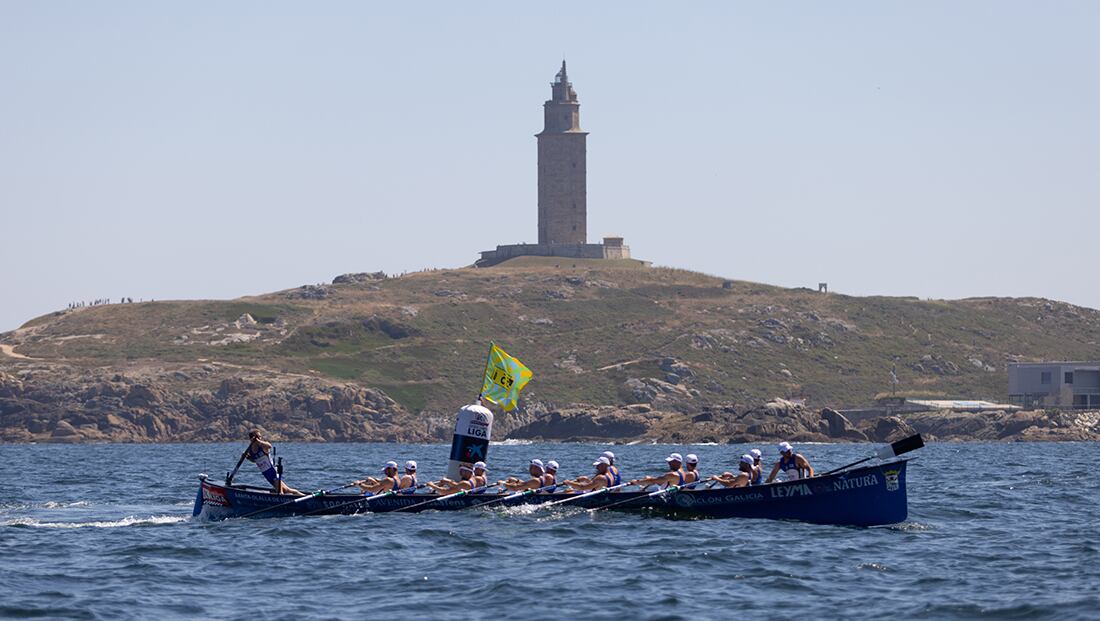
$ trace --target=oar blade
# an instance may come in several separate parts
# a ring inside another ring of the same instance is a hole
[[[894,442],[878,451],[877,456],[882,459],[894,457],[919,449],[925,446],[922,436],[918,433]]]

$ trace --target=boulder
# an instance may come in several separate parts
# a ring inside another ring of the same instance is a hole
[[[339,275],[333,279],[332,284],[337,285],[358,284],[367,282],[385,280],[387,277],[384,272],[379,271],[372,273],[351,273]]]
[[[161,390],[140,384],[137,384],[131,387],[123,402],[127,407],[148,408],[161,403],[164,399],[164,395]]]
[[[73,425],[64,420],[60,420],[56,424],[50,436],[53,437],[79,436],[79,433]]]
[[[866,441],[867,437],[863,432],[856,429],[848,419],[844,415],[837,411],[830,408],[825,408],[820,413],[821,418],[827,423],[827,433],[830,438],[851,440],[856,441]]]
[[[904,420],[897,416],[887,416],[876,419],[869,430],[869,434],[874,441],[879,442],[892,442],[905,437],[915,434],[916,430]]]

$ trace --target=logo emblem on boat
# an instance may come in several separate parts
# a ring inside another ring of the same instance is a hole
[[[223,491],[208,487],[204,484],[202,488],[203,505],[226,506],[230,506],[228,499]]]
[[[676,505],[686,508],[694,505],[695,501],[694,497],[690,494],[675,494],[673,497]]]
[[[886,489],[889,491],[898,491],[900,487],[899,482],[899,470],[888,470],[884,472],[886,483]]]

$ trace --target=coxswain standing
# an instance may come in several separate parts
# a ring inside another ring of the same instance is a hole
[[[529,464],[529,470],[530,478],[526,479],[521,479],[514,477],[510,477],[498,483],[512,492],[538,489],[542,487],[545,474],[545,467],[542,461],[538,459],[532,459]]]
[[[653,485],[662,485],[666,488],[673,485],[680,486],[685,484],[685,474],[682,469],[683,459],[679,453],[672,453],[665,459],[668,465],[669,471],[657,477],[645,477],[631,481],[630,484],[640,486],[643,488]]]
[[[383,471],[383,477],[379,479],[371,477],[355,482],[364,493],[377,494],[385,492],[398,491],[400,488],[400,483],[398,477],[398,464],[394,461],[388,461],[384,464]]]
[[[741,457],[739,463],[739,471],[736,475],[728,472],[710,477],[710,479],[715,481],[727,488],[733,488],[746,487],[750,485],[754,467],[753,463],[754,461],[751,455],[746,454]]]
[[[272,461],[273,445],[264,439],[262,433],[258,428],[249,432],[249,445],[244,452],[243,457],[249,461],[255,463],[266,480],[273,486],[275,493],[280,494],[304,495],[303,493],[285,484]]]
[[[699,460],[696,454],[687,454],[685,460],[685,470],[684,475],[685,483],[689,484],[694,483],[700,480],[701,474],[698,469]]]
[[[614,477],[610,471],[611,464],[607,457],[601,455],[593,464],[596,468],[596,475],[591,478],[584,476],[579,477],[573,480],[566,480],[561,484],[571,487],[574,491],[587,492],[615,486]]]
[[[772,483],[779,472],[784,473],[787,481],[797,480],[812,477],[814,476],[814,470],[806,458],[799,454],[795,453],[793,447],[787,442],[782,442],[777,447],[781,457],[779,461],[777,461],[765,483]]]
[[[459,469],[460,475],[460,480],[456,482],[446,478],[444,478],[437,482],[427,482],[425,486],[442,495],[448,495],[463,491],[469,491],[476,488],[472,481],[473,473],[473,468],[467,464],[462,464]]]

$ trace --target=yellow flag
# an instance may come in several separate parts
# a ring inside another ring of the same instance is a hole
[[[517,359],[508,354],[496,345],[492,343],[489,355],[481,395],[490,401],[501,406],[506,411],[512,411],[517,405],[520,391],[533,376],[532,372]]]

